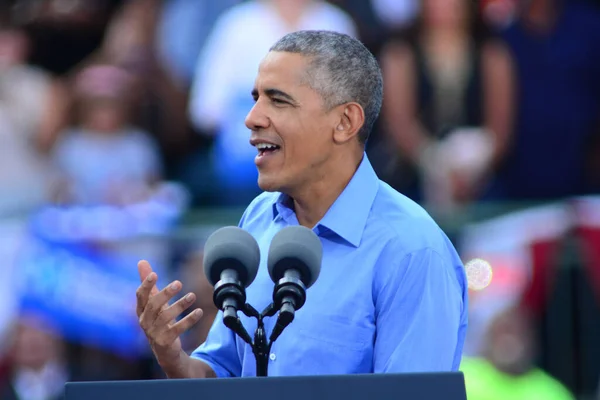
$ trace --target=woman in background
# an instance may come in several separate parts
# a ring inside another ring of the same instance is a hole
[[[382,177],[409,197],[440,208],[467,202],[475,197],[478,189],[502,152],[511,129],[513,87],[496,85],[499,76],[512,76],[509,54],[502,45],[482,35],[475,7],[465,0],[423,0],[421,14],[414,28],[402,38],[393,39],[384,47],[381,56],[385,87],[385,96],[382,113],[383,129],[388,136],[384,141],[388,160],[387,165],[380,166]]]
[[[74,91],[77,107],[75,114],[76,123],[63,134],[55,149],[54,158],[63,178],[63,184],[59,194],[63,202],[89,205],[106,204],[125,204],[135,201],[145,200],[153,185],[162,178],[162,169],[158,147],[148,133],[133,124],[130,117],[132,104],[130,94],[135,86],[134,77],[118,66],[97,64],[86,68],[76,76]]]

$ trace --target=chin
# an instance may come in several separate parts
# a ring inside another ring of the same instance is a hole
[[[259,174],[258,181],[258,185],[261,190],[268,192],[276,192],[280,191],[280,186],[275,179],[263,176]]]

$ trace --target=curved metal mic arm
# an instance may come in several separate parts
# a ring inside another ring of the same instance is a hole
[[[248,344],[252,345],[252,340],[250,336],[237,316],[233,317],[224,315],[223,319],[224,325],[230,329],[243,339]]]
[[[224,312],[223,320],[225,325],[243,339],[246,343],[250,344],[256,359],[256,376],[267,376],[269,356],[273,342],[280,336],[283,331],[294,319],[296,310],[304,305],[306,297],[306,289],[299,277],[292,274],[279,280],[273,291],[273,301],[260,313],[252,306],[245,302],[246,298],[245,293],[240,290],[239,282],[222,280],[215,288],[214,300]],[[257,326],[253,340],[247,332],[237,314],[238,310],[243,312],[246,316],[257,319]],[[279,312],[275,325],[268,340],[264,324],[264,318],[273,316]]]
[[[242,325],[240,330],[236,325],[236,329],[230,328],[242,338],[246,342],[251,345],[253,353],[256,359],[256,372],[257,376],[268,376],[268,366],[269,356],[273,342],[277,339],[282,332],[284,328],[292,322],[294,318],[293,307],[292,313],[286,312],[282,309],[278,310],[273,302],[270,304],[260,313],[252,306],[246,302],[240,309],[246,316],[256,318],[257,320],[257,327],[254,336],[254,340],[252,341]],[[264,318],[274,316],[279,310],[280,312],[273,330],[268,340],[264,323]]]

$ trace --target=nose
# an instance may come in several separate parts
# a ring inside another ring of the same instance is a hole
[[[249,112],[245,120],[245,124],[247,128],[253,131],[268,128],[270,121],[267,115],[263,111],[261,106],[260,101],[257,101]]]

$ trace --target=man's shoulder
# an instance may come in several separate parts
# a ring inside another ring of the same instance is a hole
[[[448,272],[449,276],[455,276],[460,290],[464,293],[466,279],[462,262],[456,248],[443,230],[422,206],[398,192],[385,183],[380,181],[380,187],[374,202],[368,224],[371,235],[386,242],[379,257],[379,266],[382,276],[386,276],[386,273],[395,274],[408,263],[431,263],[442,267]],[[417,274],[427,274],[428,270],[424,268],[418,268],[412,271]]]
[[[368,222],[372,227],[385,233],[394,248],[400,247],[407,253],[426,248],[441,249],[446,246],[445,235],[439,226],[426,210],[416,202],[395,190],[384,182],[380,181],[380,186],[371,211]]]

